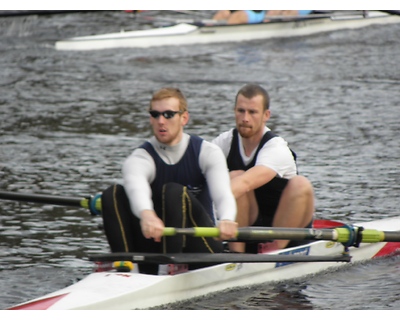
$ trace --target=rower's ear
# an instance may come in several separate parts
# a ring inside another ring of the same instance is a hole
[[[185,111],[181,116],[181,120],[182,126],[184,126],[189,122],[190,118],[189,112],[187,111]]]
[[[265,122],[269,120],[271,115],[271,113],[269,109],[268,109],[264,111],[264,120]]]

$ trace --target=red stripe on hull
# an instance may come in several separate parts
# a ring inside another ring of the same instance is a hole
[[[44,299],[24,304],[7,309],[10,310],[46,310],[58,301],[68,295],[68,293]]]
[[[400,254],[400,243],[398,242],[389,242],[384,245],[384,247],[373,257],[379,257],[396,254]]]
[[[345,224],[341,222],[332,220],[320,220],[318,219],[313,221],[313,228],[334,228],[344,226]]]

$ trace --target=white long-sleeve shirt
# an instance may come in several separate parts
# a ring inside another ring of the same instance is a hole
[[[237,208],[235,199],[231,191],[230,184],[230,180],[225,158],[220,148],[213,144],[204,140],[201,147],[199,158],[199,165],[203,174],[206,179],[210,194],[216,210],[216,216],[217,220],[228,220],[235,221]],[[155,180],[156,167],[152,157],[144,148],[137,148],[132,153],[124,162],[122,170],[124,187],[130,202],[131,209],[136,216],[140,219],[140,213],[144,210],[154,210],[152,199],[152,191],[150,185]],[[177,144],[173,146],[168,146],[157,141],[155,137],[150,138],[150,142],[163,161],[168,164],[176,164],[183,156],[189,144],[190,136],[184,133],[181,141]]]

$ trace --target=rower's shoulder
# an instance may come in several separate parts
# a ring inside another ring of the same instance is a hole
[[[212,142],[205,140],[203,140],[202,145],[202,151],[206,151],[221,150],[219,146],[216,144]]]
[[[212,143],[219,145],[226,143],[231,141],[233,136],[233,130],[234,130],[233,128],[231,129],[221,133],[216,137],[212,140]]]

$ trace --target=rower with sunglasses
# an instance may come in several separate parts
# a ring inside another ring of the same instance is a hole
[[[154,135],[146,142],[133,151],[123,164],[123,185],[114,185],[104,191],[102,196],[104,228],[112,252],[139,252],[162,253],[195,252],[214,253],[223,251],[222,240],[234,238],[237,232],[236,213],[236,201],[231,191],[229,173],[224,155],[219,147],[196,136],[185,133],[184,128],[190,119],[186,99],[180,90],[175,88],[162,88],[154,94],[150,102],[150,122]],[[213,227],[217,225],[220,230],[220,239],[178,236],[170,237],[162,237],[164,227]],[[140,272],[154,274],[158,272],[158,266],[148,265],[139,265]]]

